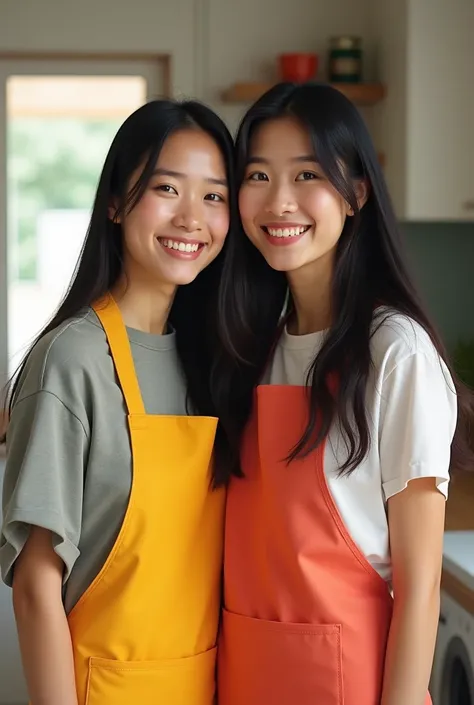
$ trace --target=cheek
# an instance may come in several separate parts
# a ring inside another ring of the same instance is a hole
[[[172,212],[172,200],[166,200],[157,198],[155,194],[148,192],[144,194],[141,200],[129,215],[129,222],[135,227],[141,229],[145,229],[154,225],[165,219],[169,218]]]
[[[262,191],[258,192],[254,190],[244,187],[241,188],[239,195],[239,210],[243,226],[246,228],[252,224],[258,214],[262,211],[264,199]]]
[[[208,225],[214,240],[219,244],[223,244],[230,227],[230,215],[227,208],[222,208],[211,213],[208,219]]]
[[[319,188],[309,193],[301,204],[304,209],[309,214],[318,222],[327,218],[334,218],[339,214],[343,215],[344,207],[343,199],[330,188]]]

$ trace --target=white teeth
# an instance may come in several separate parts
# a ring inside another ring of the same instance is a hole
[[[191,243],[178,242],[170,239],[162,239],[161,242],[166,248],[171,249],[177,250],[181,252],[185,252],[189,253],[196,252],[200,246],[195,243],[191,244]]]
[[[277,238],[286,237],[294,237],[301,234],[307,230],[309,226],[298,226],[300,227],[292,228],[277,229],[273,228],[267,228],[268,233],[273,237],[279,237]]]

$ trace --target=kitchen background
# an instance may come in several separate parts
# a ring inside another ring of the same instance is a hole
[[[474,368],[474,128],[474,94],[472,40],[474,33],[474,0],[179,0],[137,0],[122,7],[112,0],[21,0],[0,0],[0,383],[59,296],[79,246],[98,170],[115,127],[147,97],[166,92],[197,97],[212,105],[234,130],[247,103],[278,76],[278,55],[288,52],[317,52],[319,78],[326,79],[329,73],[328,51],[331,37],[352,35],[361,39],[363,58],[362,80],[371,86],[355,87],[361,108],[376,141],[422,293],[452,353],[463,340],[466,346],[460,366],[467,378]],[[0,584],[0,705],[26,703],[8,590]],[[467,674],[457,679],[459,693],[443,691],[435,705],[474,705],[474,648],[472,635],[467,645]],[[463,595],[461,622],[474,636],[473,602]],[[466,500],[466,486],[457,484],[455,492],[468,516],[474,504]],[[474,564],[474,535],[464,534],[463,552]],[[452,514],[457,529],[474,528],[462,522],[457,508]],[[80,174],[82,187],[68,190],[68,178],[75,183]],[[70,237],[59,237],[66,226]]]

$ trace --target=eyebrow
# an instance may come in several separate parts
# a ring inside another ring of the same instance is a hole
[[[302,155],[291,159],[292,162],[299,163],[308,163],[306,162],[318,163],[317,159],[316,159],[315,155],[307,154],[309,155]],[[254,156],[247,159],[247,164],[269,164],[271,160],[258,156]]]
[[[165,176],[169,176],[175,178],[180,178],[185,179],[189,177],[184,173],[171,170],[167,169],[158,169],[160,168],[154,170],[152,176],[158,175]],[[205,179],[209,184],[219,185],[227,187],[227,179],[216,179],[209,177]]]

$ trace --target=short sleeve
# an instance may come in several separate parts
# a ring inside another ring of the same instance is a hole
[[[7,436],[7,459],[3,489],[3,523],[0,539],[0,565],[3,579],[8,585],[12,584],[14,564],[27,540],[31,526],[43,527],[53,533],[53,547],[65,564],[64,581],[68,577],[79,554],[78,546],[81,529],[84,473],[87,455],[87,437],[82,423],[64,404],[57,396],[47,391],[39,391],[17,401],[12,413]]]
[[[451,451],[451,446],[457,422],[457,399],[453,381],[445,365],[437,355],[431,355],[418,351],[399,361],[383,382],[379,437],[379,450],[383,489],[386,500],[403,490],[412,479],[427,477],[435,478],[438,489],[447,497]]]

